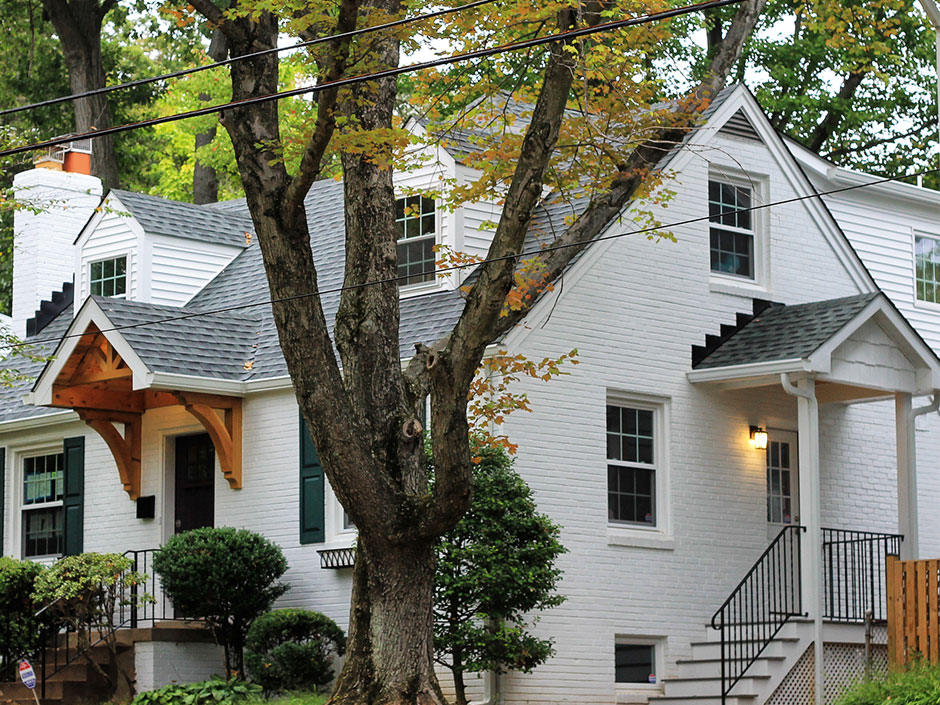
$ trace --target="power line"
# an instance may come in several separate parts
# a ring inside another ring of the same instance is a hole
[[[501,0],[475,0],[468,4],[358,29],[302,42],[286,47],[276,47],[230,58],[201,66],[184,69],[152,77],[139,79],[123,83],[41,101],[27,105],[0,110],[0,117],[38,108],[45,107],[84,98],[185,76],[204,71],[271,54],[304,48],[327,42],[332,42],[382,30],[391,29],[415,22],[428,20],[492,3]]]
[[[644,24],[740,3],[745,0],[710,0],[704,2],[648,15],[570,30],[563,32],[472,51],[376,72],[343,78],[325,83],[259,96],[141,121],[39,142],[0,151],[0,158],[68,143],[83,139],[92,139],[103,136],[220,112],[228,109],[269,102],[310,93],[317,93],[327,88],[347,86],[450,64],[577,38],[617,29]]]
[[[550,245],[533,252],[511,254],[479,261],[442,267],[435,270],[435,275],[476,267],[482,264],[533,257],[545,253],[576,247],[587,247],[596,243],[634,235],[643,235],[691,224],[710,221],[715,217],[743,213],[748,213],[865,188],[940,172],[940,168],[934,168],[899,176],[880,178],[870,182],[833,189],[743,208],[730,209],[716,214],[711,214],[621,233],[597,237],[585,243],[571,243]],[[273,299],[172,316],[155,320],[117,326],[101,329],[100,333],[113,332],[226,313],[342,292],[348,290],[399,282],[408,278],[408,274],[354,285],[338,287]],[[88,333],[74,333],[59,337],[14,343],[8,346],[12,348],[49,343],[59,343],[69,338],[82,337]]]

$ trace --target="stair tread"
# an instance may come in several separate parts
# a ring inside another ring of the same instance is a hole
[[[676,663],[680,665],[683,664],[692,664],[713,663],[720,664],[723,660],[720,658],[693,658],[689,659],[679,659]],[[756,657],[755,661],[765,660],[772,661],[785,661],[787,657],[776,655],[767,655],[762,653],[762,654]]]
[[[726,642],[726,645],[731,645],[752,643],[795,642],[799,642],[801,638],[795,637],[777,636],[769,640],[761,638],[762,639],[747,639],[730,641]],[[703,641],[691,642],[691,646],[708,646],[713,645],[720,646],[721,642],[717,640],[713,641]]]
[[[704,677],[664,678],[663,683],[684,683],[700,681],[713,682],[722,680],[720,676],[702,676]],[[747,672],[741,675],[741,679],[770,679],[771,675],[751,675]]]

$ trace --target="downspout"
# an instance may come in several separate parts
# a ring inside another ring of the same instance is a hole
[[[801,511],[801,522],[806,529],[807,546],[800,549],[806,560],[804,564],[814,578],[807,586],[807,602],[813,622],[814,662],[814,685],[815,703],[824,703],[824,686],[823,597],[824,592],[823,583],[821,534],[819,446],[818,404],[815,393],[815,381],[811,378],[799,381],[799,387],[791,383],[788,374],[781,372],[780,379],[783,390],[798,399],[800,476],[801,484],[801,502],[806,498],[809,512]],[[804,487],[802,483],[804,472],[810,483],[810,487]],[[805,459],[813,459],[809,469],[805,467]]]

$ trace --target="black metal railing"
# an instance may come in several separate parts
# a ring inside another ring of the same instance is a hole
[[[355,556],[356,550],[354,546],[348,548],[328,549],[318,550],[321,562],[321,568],[330,569],[352,568],[355,563]]]
[[[888,555],[899,555],[902,535],[822,528],[822,555],[824,578],[824,619],[841,622],[864,623],[866,611],[871,610],[874,621],[883,621],[887,619],[886,580],[886,559]]]
[[[90,649],[105,642],[121,629],[134,629],[146,624],[152,625],[158,621],[192,621],[192,618],[177,616],[172,604],[163,591],[152,567],[153,558],[159,549],[125,551],[123,555],[132,561],[128,571],[143,575],[143,580],[125,584],[122,580],[122,588],[115,605],[113,618],[109,628],[94,631],[89,637],[87,648],[79,648],[78,635],[73,625],[53,622],[43,633],[38,651],[37,679],[41,697],[45,697],[47,681]],[[38,619],[52,610],[54,603],[46,606],[36,614]],[[16,657],[22,659],[26,654]]]
[[[796,524],[783,528],[712,617],[711,626],[720,632],[721,658],[721,691],[723,704],[731,690],[790,618],[802,615],[800,559],[800,538],[804,528]]]

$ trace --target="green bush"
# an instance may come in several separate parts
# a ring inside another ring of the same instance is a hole
[[[261,690],[259,686],[235,679],[227,680],[215,677],[207,681],[187,684],[175,684],[140,694],[132,701],[132,705],[227,705],[244,701],[260,699]]]
[[[892,673],[881,679],[874,679],[861,682],[837,700],[835,705],[935,705],[940,702],[940,667],[917,662],[904,672]]]
[[[342,655],[345,650],[345,637],[343,632],[331,619],[320,613],[301,609],[281,609],[266,613],[255,620],[247,634],[245,660],[249,675],[267,691],[279,691],[309,689],[315,690],[331,681],[333,674],[330,662],[333,652]]]
[[[277,581],[287,570],[287,562],[278,546],[257,533],[228,527],[192,530],[172,537],[156,555],[153,562],[154,570],[160,575],[163,588],[176,609],[187,616],[204,619],[225,651],[227,677],[243,674],[243,653],[246,634],[252,622],[271,607],[275,600],[288,590],[288,586]]]
[[[0,681],[15,679],[15,667],[18,657],[33,655],[38,648],[42,631],[46,625],[46,621],[34,615],[44,605],[35,603],[32,595],[36,579],[44,570],[43,566],[31,561],[22,561],[0,556],[0,644],[8,644],[17,646],[18,654],[11,653],[9,662],[0,660]]]

